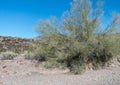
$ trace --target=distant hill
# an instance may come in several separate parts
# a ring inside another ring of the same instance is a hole
[[[41,39],[37,38],[31,39],[26,39],[14,37],[6,36],[0,36],[0,52],[7,51],[11,51],[18,52],[19,53],[31,48],[35,45],[38,44],[40,44]]]

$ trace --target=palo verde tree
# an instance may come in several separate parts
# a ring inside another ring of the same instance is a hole
[[[60,63],[69,68],[70,68],[70,70],[76,73],[78,73],[80,72],[88,66],[89,67],[90,62],[92,65],[91,69],[92,68],[95,68],[99,66],[104,66],[107,61],[111,59],[110,58],[114,56],[115,52],[113,51],[116,49],[120,49],[116,47],[120,47],[120,46],[115,46],[120,44],[119,43],[117,44],[116,42],[117,38],[112,36],[116,36],[116,29],[118,29],[120,22],[119,14],[115,13],[114,14],[112,20],[109,25],[105,28],[103,28],[104,21],[103,23],[101,19],[103,16],[104,18],[103,13],[102,7],[103,3],[102,2],[98,2],[97,4],[97,8],[95,9],[92,8],[92,4],[90,0],[74,0],[71,4],[71,8],[70,10],[65,12],[62,17],[62,22],[60,22],[55,18],[51,19],[53,20],[40,21],[40,22],[37,28],[37,32],[43,37],[45,38],[45,41],[46,45],[42,45],[38,48],[40,49],[39,51],[43,52],[42,55],[44,54],[48,61],[50,58],[54,58],[51,60],[55,60],[55,62]]]

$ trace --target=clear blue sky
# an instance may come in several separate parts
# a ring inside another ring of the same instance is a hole
[[[0,35],[7,36],[19,37],[26,38],[32,38],[37,36],[37,33],[35,32],[35,28],[37,25],[40,19],[46,19],[50,17],[51,16],[58,16],[56,17],[60,18],[63,12],[70,9],[70,2],[73,0],[0,0]],[[113,10],[120,12],[120,0],[103,0],[101,1],[105,1],[104,8],[105,12],[105,16],[108,17],[110,16],[109,13],[110,12]],[[92,0],[94,4],[97,0]]]

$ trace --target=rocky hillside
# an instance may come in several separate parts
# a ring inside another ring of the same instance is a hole
[[[36,39],[25,39],[13,37],[8,37],[0,36],[0,52],[7,51],[11,51],[19,53],[31,48],[36,44],[40,44],[40,40]]]

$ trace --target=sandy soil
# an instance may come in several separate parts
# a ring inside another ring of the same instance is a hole
[[[26,60],[19,58],[21,59],[9,60],[0,60],[0,85],[120,85],[120,66],[118,65],[111,65],[111,67],[107,67],[107,68],[95,71],[88,71],[81,75],[78,75],[68,74],[69,70],[51,69],[46,69],[42,67],[35,67],[35,64],[28,60]]]

